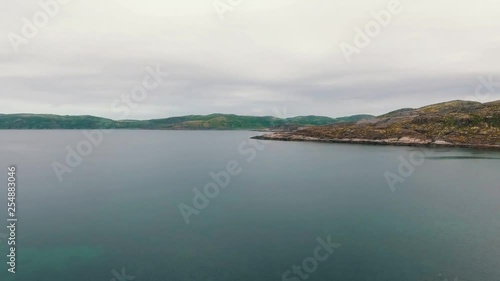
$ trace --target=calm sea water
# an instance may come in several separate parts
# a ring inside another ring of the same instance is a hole
[[[6,225],[7,165],[16,164],[18,181],[17,274],[7,273],[7,264],[6,227],[0,228],[0,280],[45,281],[130,281],[158,281],[163,280],[192,281],[281,281],[285,272],[290,271],[286,278],[292,281],[306,280],[293,271],[293,265],[308,266],[307,280],[320,281],[395,281],[454,280],[489,281],[500,280],[500,152],[467,150],[425,150],[426,159],[418,159],[413,172],[400,174],[398,168],[404,160],[422,150],[418,148],[283,142],[264,142],[254,147],[247,141],[255,132],[237,131],[115,131],[105,134],[103,143],[92,148],[92,152],[60,182],[51,165],[56,161],[66,165],[67,145],[74,148],[85,139],[81,131],[0,131],[0,182],[4,186],[0,193],[0,224]],[[240,174],[230,176],[230,183],[216,195],[212,194],[207,207],[190,216],[189,226],[181,215],[179,204],[193,207],[194,188],[201,189],[213,180],[209,173],[227,170],[227,164]],[[340,244],[323,262],[311,261],[321,238]],[[384,177],[386,171],[401,177],[393,192]]]

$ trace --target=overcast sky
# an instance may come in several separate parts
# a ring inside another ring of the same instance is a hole
[[[239,0],[164,0],[70,0],[50,17],[46,26],[40,28],[32,38],[24,38],[14,51],[11,34],[22,36],[23,17],[33,22],[33,15],[42,10],[38,0],[3,1],[0,13],[0,113],[43,113],[77,115],[93,115],[118,119],[122,114],[112,108],[112,104],[123,95],[130,95],[133,88],[141,85],[148,66],[170,73],[158,88],[150,91],[146,99],[130,110],[128,118],[145,119],[192,114],[229,113],[252,115],[275,115],[286,107],[286,116],[321,115],[335,117],[361,113],[380,114],[403,107],[417,107],[446,100],[462,99],[486,101],[500,99],[500,86],[496,93],[478,98],[475,93],[479,77],[492,76],[500,82],[500,0],[401,0],[402,11],[392,15],[391,22],[365,46],[348,61],[339,47],[343,42],[354,46],[355,28],[364,29],[366,25],[374,22],[372,13],[388,8],[389,0]],[[220,3],[233,3],[232,10],[223,13],[214,9],[214,2],[224,9]]]

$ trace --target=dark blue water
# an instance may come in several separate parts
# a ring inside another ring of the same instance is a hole
[[[353,281],[500,280],[500,152],[467,150],[423,150],[417,148],[285,142],[250,143],[248,138],[257,133],[242,131],[113,131],[105,134],[102,143],[92,146],[92,151],[73,167],[68,167],[66,145],[74,149],[87,138],[79,131],[0,131],[0,182],[4,187],[0,193],[0,225],[7,225],[7,165],[16,164],[18,169],[16,275],[8,273],[6,240],[0,236],[0,280],[45,281],[118,281],[127,280],[146,281],[172,280],[183,281],[263,281],[274,280]],[[198,209],[193,204],[194,188],[202,192],[208,183],[211,198],[197,198]],[[52,168],[55,161],[72,170],[63,174],[61,183]],[[399,165],[421,152],[425,159],[413,158],[414,163],[398,172]],[[331,253],[322,247],[319,240],[338,244]],[[389,173],[400,178],[391,189],[385,177]],[[220,186],[210,177],[210,171],[220,176]],[[188,225],[179,208],[181,203],[188,215]],[[324,260],[317,260],[314,253],[317,248]],[[7,228],[1,227],[0,234],[7,234]]]

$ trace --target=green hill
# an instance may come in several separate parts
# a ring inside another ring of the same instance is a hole
[[[309,126],[334,124],[349,121],[357,121],[363,119],[373,118],[373,116],[367,115],[360,115],[338,118],[334,118],[318,116],[307,116],[282,119],[269,116],[243,116],[228,114],[194,115],[148,120],[114,120],[90,116],[67,116],[36,114],[0,114],[0,129],[164,129],[179,130],[184,129],[207,130],[258,129],[280,128],[286,126]]]

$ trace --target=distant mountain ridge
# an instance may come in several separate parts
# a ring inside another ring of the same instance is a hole
[[[346,143],[385,144],[389,145],[444,146],[490,148],[500,148],[500,100],[486,103],[458,100],[435,104],[416,109],[405,108],[388,113],[369,120],[362,120],[354,122],[311,127],[298,130],[291,132],[269,134],[255,138],[273,140],[312,141]]]
[[[280,129],[290,127],[297,127],[325,125],[347,122],[355,122],[364,119],[370,119],[375,116],[369,115],[359,115],[337,118],[333,118],[321,116],[301,116],[283,119],[270,116],[244,116],[228,114],[193,115],[147,120],[115,120],[92,116],[67,116],[44,114],[0,114],[0,129],[149,129],[180,130],[184,129],[201,130],[219,130],[252,129],[256,130],[265,129]]]

